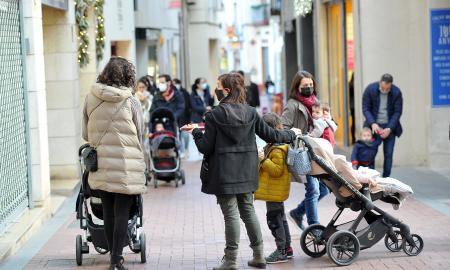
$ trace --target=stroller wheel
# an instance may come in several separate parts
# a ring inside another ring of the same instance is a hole
[[[356,260],[359,254],[360,248],[360,244],[358,238],[352,233],[348,231],[338,231],[333,234],[330,238],[327,243],[327,252],[329,257],[333,262],[339,266],[345,266],[349,265]]]
[[[181,170],[181,179],[182,185],[185,185],[186,181],[185,176],[185,171],[183,170]]]
[[[81,235],[77,235],[76,238],[76,262],[78,266],[81,266],[82,264],[82,237]]]
[[[154,188],[158,188],[158,181],[155,176],[153,180],[154,182]]]
[[[139,237],[140,247],[141,259],[141,263],[146,263],[146,238],[145,233],[142,232]]]
[[[177,177],[175,179],[175,185],[178,189],[180,179]]]
[[[415,234],[411,234],[411,240],[409,241],[406,239],[403,243],[402,247],[404,252],[409,256],[416,256],[422,252],[424,244],[422,239],[419,235]]]
[[[323,256],[326,252],[326,241],[322,237],[324,230],[325,232],[325,227],[319,224],[313,224],[315,225],[308,226],[303,232],[300,238],[300,243],[301,247],[305,254],[313,258],[317,258]]]
[[[388,250],[392,252],[398,252],[402,249],[403,243],[404,240],[402,235],[399,230],[396,230],[392,232],[392,235],[390,235],[389,231],[385,236],[385,245]]]
[[[98,253],[103,255],[109,252],[107,249],[99,248],[101,247],[94,246],[94,248]]]

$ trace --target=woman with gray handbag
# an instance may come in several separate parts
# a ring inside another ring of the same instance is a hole
[[[316,83],[312,75],[306,71],[297,72],[292,81],[288,101],[282,115],[282,121],[285,129],[297,128],[301,130],[303,134],[307,134],[312,126],[311,108],[317,101]],[[302,230],[304,229],[303,220],[304,215],[306,214],[308,224],[310,225],[319,223],[318,218],[318,201],[328,194],[329,192],[326,186],[316,178],[308,175],[306,177],[305,189],[306,191],[304,200],[294,209],[289,212],[289,216]]]
[[[98,190],[102,201],[104,225],[108,247],[111,255],[109,270],[124,270],[122,253],[123,245],[127,232],[129,214],[135,195],[145,193],[146,189],[144,172],[145,166],[142,144],[143,134],[143,120],[141,106],[139,100],[131,93],[135,83],[135,69],[132,63],[122,57],[112,57],[109,61],[86,97],[83,110],[82,137],[92,146],[91,157],[87,157],[92,159],[88,181],[89,187],[93,190]]]

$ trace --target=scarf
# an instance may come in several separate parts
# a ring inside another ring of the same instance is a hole
[[[175,90],[174,92],[173,88],[168,89],[170,90],[166,90],[170,92],[168,94],[167,96],[163,96],[163,97],[167,103],[168,102],[173,98],[173,97],[175,93]]]
[[[315,103],[316,102],[316,98],[314,94],[308,97],[306,97],[302,95],[298,92],[296,94],[296,99],[300,102],[308,109],[309,113],[311,113],[312,107]]]
[[[312,127],[313,129],[312,111],[312,107],[315,103],[316,102],[316,98],[314,94],[308,97],[302,96],[298,91],[296,94],[296,99],[301,103],[307,108],[308,120],[307,118],[308,125],[308,129],[309,131]]]

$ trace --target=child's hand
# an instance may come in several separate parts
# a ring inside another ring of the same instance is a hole
[[[264,158],[264,152],[262,151],[258,151],[258,155],[259,161],[262,161]]]
[[[147,136],[149,138],[151,138],[153,134],[152,133],[148,133]]]

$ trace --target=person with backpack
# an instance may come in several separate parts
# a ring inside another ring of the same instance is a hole
[[[259,187],[255,194],[255,200],[261,200],[266,201],[267,216],[267,223],[270,230],[275,239],[276,245],[276,250],[266,257],[266,263],[271,264],[286,262],[293,257],[293,250],[291,246],[291,237],[285,213],[284,201],[288,199],[290,190],[290,177],[286,161],[288,146],[287,144],[268,143],[259,154],[260,165],[259,168]],[[263,116],[263,121],[273,128],[279,130],[283,129],[280,117],[274,113],[268,113]]]

